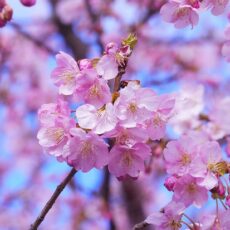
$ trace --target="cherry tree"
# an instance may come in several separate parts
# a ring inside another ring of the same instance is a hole
[[[1,142],[2,158],[0,165],[1,174],[0,227],[4,229],[119,229],[155,229],[226,230],[230,228],[230,161],[230,113],[229,78],[228,73],[230,56],[228,18],[228,0],[58,0],[44,1],[26,0],[14,1],[0,0],[0,83],[0,111],[2,138]],[[17,17],[19,6],[23,12],[34,12],[29,16],[23,16],[25,21]]]

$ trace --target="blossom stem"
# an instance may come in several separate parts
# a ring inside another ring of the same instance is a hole
[[[193,230],[193,228],[186,222],[181,220],[180,222],[185,225],[191,230]]]
[[[218,199],[214,199],[216,200],[216,216],[218,220],[219,218],[219,210]]]
[[[141,222],[137,224],[133,227],[133,230],[139,230],[144,228],[148,226],[149,224],[144,221]]]
[[[221,199],[219,199],[222,205],[225,209],[226,210],[228,210],[227,206],[225,205]]]
[[[76,173],[77,171],[76,169],[72,168],[68,175],[67,175],[63,181],[59,184],[54,192],[51,197],[46,204],[42,210],[40,214],[32,225],[31,224],[30,230],[37,230],[39,226],[42,222],[49,211],[53,206],[55,202],[68,183],[69,183]]]
[[[194,226],[196,226],[195,222],[190,218],[187,214],[183,213],[183,216],[187,218],[193,225]]]

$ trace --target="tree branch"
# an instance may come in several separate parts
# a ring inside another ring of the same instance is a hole
[[[133,230],[139,230],[144,228],[150,225],[144,221],[142,222],[141,222],[137,224],[133,227]]]
[[[30,230],[37,230],[39,226],[42,222],[49,211],[53,206],[55,202],[68,183],[69,183],[76,173],[77,171],[76,169],[72,168],[70,172],[67,176],[57,187],[55,191],[42,210],[40,214],[32,225],[31,224]]]

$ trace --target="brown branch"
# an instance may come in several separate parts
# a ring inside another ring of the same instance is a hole
[[[55,202],[68,183],[69,183],[76,173],[77,171],[76,169],[72,168],[70,172],[67,176],[57,187],[55,191],[42,210],[40,214],[32,225],[31,224],[30,230],[37,230],[39,226],[42,222],[49,211],[53,206]]]
[[[142,222],[141,222],[137,224],[133,227],[133,230],[139,230],[143,229],[148,226],[150,225],[144,221]]]

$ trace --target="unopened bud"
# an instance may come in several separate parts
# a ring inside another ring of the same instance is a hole
[[[169,176],[171,177],[167,177],[165,180],[164,185],[167,189],[169,191],[174,191],[174,189],[175,183],[176,183],[178,178],[175,176]]]
[[[36,0],[20,0],[23,5],[29,7],[30,7],[36,4]]]
[[[228,207],[230,207],[230,195],[227,195],[226,200],[226,202],[225,202]]]
[[[83,59],[79,61],[79,66],[80,70],[89,69],[91,69],[93,67],[94,63],[93,64],[92,61],[89,59]],[[95,59],[94,58],[93,62],[95,61],[96,62],[98,62],[99,59]]]

